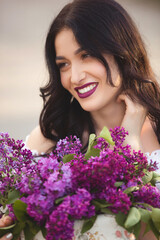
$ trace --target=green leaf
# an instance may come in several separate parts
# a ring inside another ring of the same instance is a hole
[[[112,205],[110,204],[105,200],[97,199],[99,200],[94,200],[92,201],[93,205],[99,208],[99,209],[104,208]]]
[[[25,226],[25,223],[23,222],[17,222],[15,227],[14,228],[12,232],[14,237],[13,236],[13,240],[17,240]]]
[[[87,156],[94,144],[95,145],[94,143],[96,138],[96,135],[94,134],[90,134],[89,137],[88,148],[86,152],[85,157]]]
[[[74,157],[75,154],[67,154],[69,155],[64,155],[63,157],[63,161],[62,159],[63,163],[65,163],[70,162]]]
[[[139,189],[137,186],[132,186],[134,187],[129,187],[123,191],[124,193],[128,194]]]
[[[136,202],[135,201],[134,206],[136,206],[140,205],[140,209],[142,205],[145,209],[150,209],[151,212],[153,208],[151,205],[150,205],[146,203]]]
[[[0,230],[4,230],[13,229],[11,228],[15,227],[16,223],[9,226],[5,227],[0,227]]]
[[[110,132],[107,127],[104,127],[100,133],[99,137],[101,137],[105,139],[110,145],[115,145],[115,144],[111,136]]]
[[[55,200],[55,204],[58,205],[60,203],[62,203],[65,198],[66,197],[62,197],[60,198],[59,198]]]
[[[153,208],[152,210],[151,217],[154,224],[158,231],[160,232],[160,209],[158,208]]]
[[[89,138],[89,143],[87,151],[85,155],[85,158],[88,160],[91,156],[95,157],[93,156],[99,156],[100,150],[93,147],[98,143],[94,140],[96,139],[96,135],[95,134],[91,134]]]
[[[155,177],[157,178],[153,178],[156,182],[160,182],[160,177]]]
[[[125,228],[127,228],[127,229],[132,227],[138,223],[141,219],[141,215],[139,211],[136,207],[132,207],[130,210],[126,220],[124,224]]]
[[[138,238],[140,233],[141,227],[141,222],[140,221],[135,225],[134,226],[132,231],[136,238],[137,240]]]
[[[34,234],[33,234],[31,230],[29,225],[27,224],[26,223],[24,230],[25,240],[33,240],[33,237],[36,235]]]
[[[114,215],[114,213],[110,210],[107,208],[101,208],[100,212],[101,210],[101,213],[109,214],[110,215]]]
[[[25,220],[26,222],[26,212],[27,204],[20,200],[16,200],[13,205],[13,209],[17,219],[20,221],[24,222]]]
[[[160,174],[156,172],[153,172],[153,178],[155,178],[160,177]]]
[[[114,186],[115,184],[115,187],[119,187],[122,186],[123,182],[122,181],[119,181],[115,182]]]
[[[41,227],[41,231],[44,238],[46,237],[47,231],[45,227]]]
[[[20,198],[20,194],[19,191],[15,190],[14,190],[8,193],[8,199],[6,203],[7,204],[11,204],[15,202],[16,200]]]
[[[95,141],[96,137],[96,135],[94,134],[90,134],[89,138],[88,149],[87,151],[90,150],[92,146],[94,141]]]
[[[149,183],[152,179],[153,175],[153,172],[148,172],[148,170],[142,178],[143,183],[145,184]]]
[[[144,223],[148,223],[151,218],[151,214],[150,211],[147,210],[142,208],[138,208],[139,211],[141,215],[141,219]]]
[[[160,177],[154,177],[156,178],[152,178],[151,183],[151,184],[155,186],[156,183],[160,182]]]
[[[36,235],[40,230],[40,226],[36,224],[37,223],[33,220],[27,220],[26,223],[29,227],[31,232],[32,232],[32,234]]]
[[[121,212],[120,211],[117,215],[116,213],[115,219],[118,225],[122,226],[123,227],[124,227],[124,223],[125,223],[127,217],[126,214],[125,214]]]
[[[88,160],[91,156],[96,157],[94,156],[99,156],[100,150],[99,149],[91,148],[90,150],[86,152],[85,156],[85,160],[86,158]]]
[[[91,229],[94,224],[96,220],[97,216],[94,216],[89,219],[84,220],[83,226],[82,227],[81,234],[83,234],[90,229]]]

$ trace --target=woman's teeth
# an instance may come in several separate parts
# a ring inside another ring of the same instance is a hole
[[[97,84],[93,84],[91,85],[86,87],[82,89],[78,89],[78,92],[82,94],[88,92],[93,89],[96,85]]]

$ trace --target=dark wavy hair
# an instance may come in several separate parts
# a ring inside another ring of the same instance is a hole
[[[89,112],[84,111],[76,99],[71,101],[72,95],[62,87],[58,68],[55,62],[56,55],[54,45],[55,39],[57,35],[62,29],[67,28],[72,30],[79,45],[90,54],[99,60],[106,68],[108,83],[114,87],[108,63],[104,58],[104,54],[109,54],[113,55],[119,67],[122,78],[122,86],[121,91],[129,95],[133,100],[148,108],[148,116],[154,125],[154,130],[160,142],[160,87],[156,81],[150,65],[144,45],[140,35],[136,27],[128,13],[114,0],[74,0],[73,2],[66,5],[54,20],[50,27],[47,37],[45,47],[45,51],[46,61],[49,72],[49,80],[46,86],[40,89],[44,101],[44,105],[40,117],[40,124],[41,130],[44,136],[55,141],[70,135],[76,135],[83,141],[83,133],[86,132],[89,134],[95,132],[94,123]]]

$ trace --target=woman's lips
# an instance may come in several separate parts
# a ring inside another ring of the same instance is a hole
[[[88,97],[94,93],[98,85],[98,83],[94,83],[96,82],[92,83],[88,83],[80,87],[76,87],[75,90],[76,90],[78,95],[80,98],[84,98]]]

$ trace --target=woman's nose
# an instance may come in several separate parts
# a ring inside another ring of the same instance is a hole
[[[79,66],[80,67],[76,66],[72,66],[71,73],[71,82],[75,84],[79,84],[81,81],[85,79],[86,75],[85,71]]]

